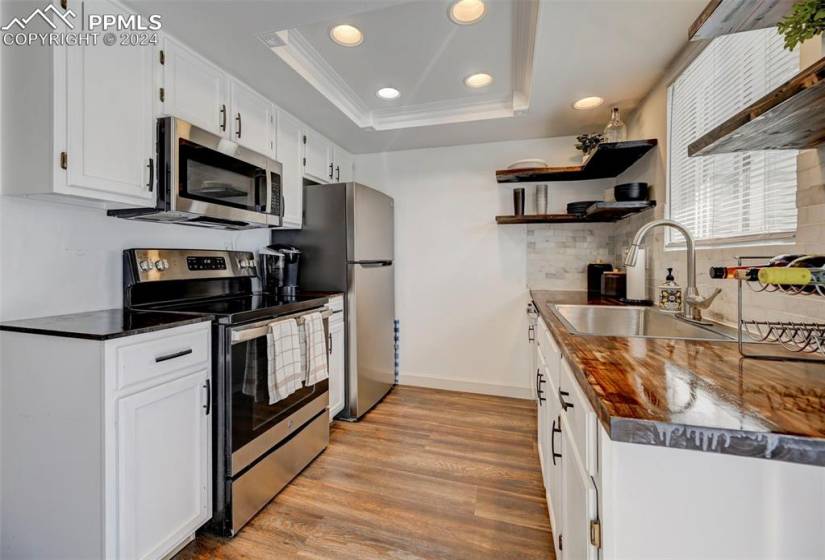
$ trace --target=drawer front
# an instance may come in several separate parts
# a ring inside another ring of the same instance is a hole
[[[544,322],[540,320],[537,327],[537,334],[536,341],[541,350],[544,357],[548,376],[554,387],[558,388],[560,383],[559,366],[561,358],[561,353],[552,335]]]
[[[565,359],[561,359],[560,364],[560,379],[559,390],[556,396],[560,402],[568,403],[566,407],[562,405],[562,416],[563,428],[567,437],[590,475],[596,475],[596,435],[597,421],[595,413],[591,407]]]
[[[210,359],[210,324],[206,322],[199,325],[180,327],[143,335],[121,339],[116,342],[114,354],[116,376],[115,391],[121,391],[142,385],[152,380],[189,367],[208,363]]]

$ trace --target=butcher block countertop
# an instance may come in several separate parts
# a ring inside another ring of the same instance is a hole
[[[736,343],[724,342],[577,335],[570,333],[549,308],[551,304],[618,305],[615,301],[589,298],[585,291],[533,291],[531,296],[542,318],[561,348],[562,353],[611,439],[615,441],[697,450],[825,466],[825,364],[744,359],[739,354]]]

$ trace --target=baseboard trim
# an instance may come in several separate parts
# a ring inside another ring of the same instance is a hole
[[[451,379],[414,375],[401,373],[399,377],[399,384],[404,385],[474,393],[489,395],[500,396],[524,399],[533,399],[531,388],[505,385],[482,383],[474,381],[459,379]]]

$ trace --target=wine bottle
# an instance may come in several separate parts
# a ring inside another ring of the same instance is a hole
[[[756,280],[756,276],[760,267],[744,266],[729,267],[719,266],[710,267],[709,274],[711,279],[749,279],[748,276],[751,276],[753,280]],[[750,270],[755,271],[749,274]]]
[[[812,284],[818,284],[825,285],[825,269],[819,268],[787,267],[777,268],[768,267],[760,269],[758,273],[758,280],[764,284],[769,284],[799,286],[806,286]]]
[[[709,273],[710,277],[714,279],[731,279],[753,281],[758,281],[758,273],[761,268],[770,267],[783,267],[802,257],[802,255],[780,255],[771,259],[768,264],[762,265],[752,265],[729,267],[719,266],[711,267]]]

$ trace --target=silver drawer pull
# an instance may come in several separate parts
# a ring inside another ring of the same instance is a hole
[[[193,353],[192,347],[188,349],[184,350],[164,355],[155,357],[155,362],[158,363],[170,360],[191,354]]]

